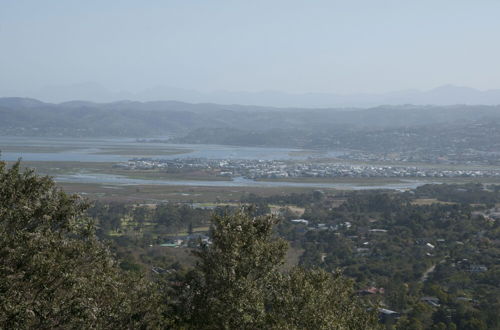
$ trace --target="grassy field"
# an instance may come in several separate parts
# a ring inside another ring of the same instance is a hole
[[[432,198],[427,199],[421,198],[420,199],[416,199],[412,201],[411,200],[411,204],[416,205],[424,205],[441,204],[455,204],[457,203],[450,202],[440,201],[436,199]]]
[[[405,179],[401,178],[386,178],[376,177],[368,178],[336,177],[294,177],[292,178],[281,178],[271,179],[267,178],[263,179],[259,179],[256,181],[279,182],[285,182],[308,183],[340,183],[345,184],[368,185],[366,186],[375,185],[379,185],[395,183],[400,183],[405,182],[412,179],[412,178]]]
[[[24,168],[31,168],[35,169],[38,174],[54,176],[58,175],[73,174],[78,173],[83,171],[100,173],[107,170],[111,170],[113,169],[112,165],[115,163],[107,162],[67,162],[45,161],[22,161],[20,165]]]
[[[207,187],[185,186],[153,185],[120,185],[98,184],[70,183],[59,183],[58,185],[67,192],[72,193],[77,193],[90,199],[100,199],[110,201],[126,201],[142,203],[154,202],[192,202],[196,203],[213,202],[239,202],[242,196],[249,193],[253,193],[262,196],[283,195],[311,191],[312,188],[304,187]],[[321,189],[325,191],[334,191],[334,189]]]
[[[31,161],[26,162],[22,161],[22,167],[27,168],[34,168],[39,174],[52,176],[63,175],[67,175],[81,173],[94,173],[114,175],[118,175],[133,179],[156,180],[190,180],[213,181],[227,181],[231,178],[218,176],[214,173],[210,173],[205,171],[195,171],[183,173],[169,173],[158,170],[129,170],[112,167],[116,163],[108,162],[49,162],[39,161],[35,162]]]

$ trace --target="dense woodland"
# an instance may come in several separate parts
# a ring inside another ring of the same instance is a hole
[[[328,270],[342,269],[346,276],[355,279],[357,287],[366,299],[375,299],[388,309],[399,312],[398,318],[386,322],[402,329],[416,328],[461,329],[494,329],[500,326],[498,311],[500,307],[500,214],[495,206],[500,202],[499,186],[485,187],[479,184],[462,185],[426,185],[413,191],[401,193],[377,192],[357,192],[336,196],[323,196],[317,193],[316,200],[306,205],[306,210],[302,217],[309,220],[308,226],[284,221],[279,227],[280,234],[305,250],[300,263],[305,267],[318,267]]]
[[[500,277],[498,261],[500,257],[500,208],[500,186],[476,184],[443,184],[439,185],[426,185],[408,192],[367,191],[326,194],[319,190],[308,193],[262,197],[252,194],[242,195],[240,201],[251,206],[253,215],[270,213],[269,205],[280,206],[279,213],[281,220],[275,230],[275,234],[287,240],[293,248],[302,251],[299,261],[301,267],[308,269],[323,269],[329,272],[341,271],[345,276],[354,280],[355,290],[368,305],[376,305],[397,313],[390,317],[380,317],[387,328],[413,329],[495,329],[500,323],[496,310],[500,308]],[[186,267],[186,262],[160,253],[156,250],[143,249],[140,254],[132,253],[139,245],[143,247],[168,240],[172,233],[186,232],[190,234],[194,228],[210,225],[210,213],[222,214],[236,207],[220,207],[213,209],[196,208],[173,204],[158,205],[156,210],[147,206],[133,207],[122,204],[122,213],[134,217],[134,224],[145,218],[154,225],[151,231],[142,226],[143,234],[139,235],[125,221],[120,228],[130,234],[113,238],[122,259],[127,260],[126,267],[142,269],[162,264],[167,269],[175,269],[178,274]],[[101,218],[105,224],[114,212],[106,213],[103,209],[112,210],[112,204],[94,204],[90,211],[95,217],[95,210],[101,209]],[[306,208],[300,219],[308,220],[308,224],[291,222],[299,217],[289,206]],[[169,217],[160,218],[169,209]]]

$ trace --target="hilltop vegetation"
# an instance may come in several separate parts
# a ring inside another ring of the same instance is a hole
[[[30,170],[21,173],[19,163],[10,168],[0,162],[0,328],[95,328],[104,329],[127,328],[146,328],[227,329],[244,328],[275,329],[300,329],[310,326],[320,329],[356,329],[377,328],[376,319],[353,294],[352,282],[337,273],[333,274],[318,270],[311,271],[297,268],[291,271],[280,270],[287,246],[286,242],[273,236],[273,228],[278,219],[271,216],[255,217],[245,210],[214,217],[210,244],[200,244],[195,253],[199,261],[188,273],[174,273],[175,278],[161,276],[152,278],[119,264],[106,245],[96,238],[94,222],[82,212],[87,208],[78,196],[69,196],[58,189],[50,178],[37,176]],[[189,213],[166,208],[160,215]]]
[[[69,196],[57,189],[50,178],[36,176],[32,171],[20,172],[18,164],[7,170],[4,163],[0,163],[0,328],[28,329],[77,328],[140,328],[146,326],[156,327],[165,323],[160,297],[154,284],[134,274],[124,274],[106,246],[96,238],[92,220],[84,215],[85,203],[77,196]]]

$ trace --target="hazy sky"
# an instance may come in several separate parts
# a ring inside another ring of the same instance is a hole
[[[160,85],[208,91],[218,90],[245,91],[276,90],[291,92],[337,92],[341,93],[380,92],[415,88],[426,89],[449,83],[484,89],[500,89],[500,0],[411,0],[279,1],[157,0],[132,1],[90,0],[0,0],[0,91],[27,91],[50,85],[61,85],[95,81],[110,89],[136,91]]]

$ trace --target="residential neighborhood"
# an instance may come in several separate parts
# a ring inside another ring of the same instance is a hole
[[[421,166],[383,165],[349,164],[338,162],[317,160],[313,159],[304,161],[276,160],[232,159],[180,158],[175,159],[134,158],[129,161],[115,164],[115,168],[131,170],[156,170],[176,173],[181,172],[202,171],[210,175],[233,178],[238,177],[249,179],[315,178],[334,178],[338,177],[361,178],[372,177],[395,178],[461,178],[500,177],[500,169],[489,168],[463,169]]]

